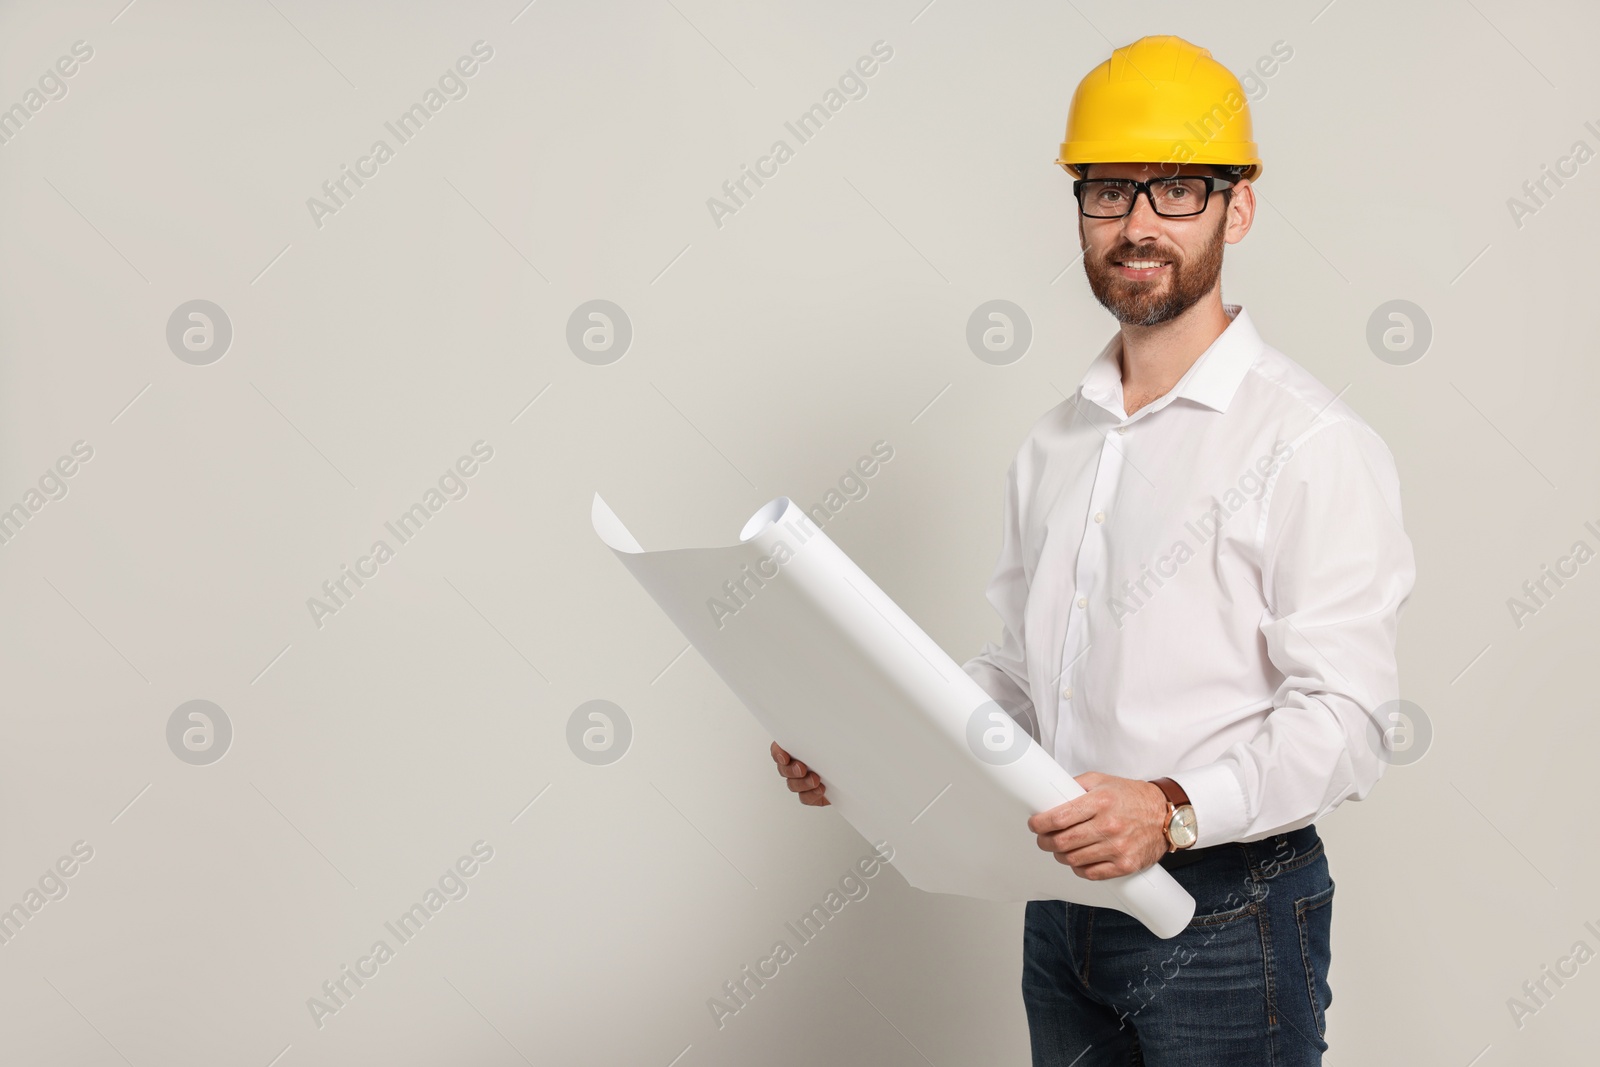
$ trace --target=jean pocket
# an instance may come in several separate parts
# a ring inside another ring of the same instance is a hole
[[[1331,879],[1327,888],[1315,894],[1295,900],[1295,914],[1306,977],[1307,988],[1319,1037],[1326,1037],[1326,1010],[1331,1005],[1332,993],[1326,977],[1331,964],[1331,913],[1335,886]]]
[[[1228,900],[1222,909],[1204,914],[1196,914],[1187,925],[1189,931],[1201,930],[1206,931],[1233,924],[1239,920],[1256,915],[1260,910],[1255,902],[1249,902],[1236,906],[1237,897]]]

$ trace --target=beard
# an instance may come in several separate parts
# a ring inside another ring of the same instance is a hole
[[[1191,264],[1174,253],[1147,254],[1138,246],[1124,244],[1112,249],[1103,259],[1085,255],[1085,270],[1094,297],[1124,325],[1153,326],[1175,319],[1211,291],[1220,276],[1227,214],[1226,210],[1219,212],[1219,222]],[[1165,276],[1149,280],[1130,280],[1121,275],[1115,260],[1158,257],[1170,263]]]

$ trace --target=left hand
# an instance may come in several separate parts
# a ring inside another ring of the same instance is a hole
[[[1091,771],[1074,777],[1086,794],[1029,818],[1028,827],[1038,835],[1038,845],[1083,878],[1099,880],[1137,873],[1155,864],[1169,850],[1164,831],[1167,802],[1160,788],[1151,782],[1115,777]]]

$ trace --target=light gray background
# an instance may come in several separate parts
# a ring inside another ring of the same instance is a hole
[[[1519,228],[1506,201],[1600,124],[1595,8],[1574,2],[1087,4],[618,2],[316,3],[306,0],[8,3],[0,14],[0,106],[10,107],[79,39],[94,55],[0,152],[0,507],[13,505],[79,439],[95,454],[0,553],[4,753],[0,774],[0,906],[11,906],[79,839],[95,854],[0,952],[1,1060],[18,1064],[1023,1064],[1028,1046],[1019,989],[1022,907],[921,894],[886,872],[720,1031],[705,1006],[869,848],[834,812],[801,807],[774,775],[763,733],[590,530],[589,500],[599,490],[649,548],[726,542],[772,496],[815,502],[881,437],[896,453],[826,530],[959,661],[998,631],[982,591],[999,547],[1002,473],[1031,421],[1066,395],[1115,327],[1083,282],[1067,176],[1052,164],[1072,87],[1113,48],[1147,33],[1179,33],[1241,73],[1283,41],[1294,50],[1252,101],[1265,167],[1255,230],[1226,254],[1225,296],[1375,425],[1396,454],[1421,575],[1401,627],[1402,689],[1433,721],[1433,749],[1321,823],[1337,885],[1328,1063],[1571,1063],[1592,1046],[1600,962],[1590,962],[1518,1030],[1505,1003],[1600,923],[1592,811],[1599,562],[1591,562],[1519,629],[1506,602],[1599,521],[1593,255],[1600,162],[1590,162]],[[481,838],[495,858],[320,1031],[305,1002]],[[305,603],[480,438],[495,458],[335,616],[316,628]],[[494,57],[339,213],[315,227],[305,202],[481,38]],[[895,50],[867,87],[720,229],[705,204],[880,39]],[[572,709],[599,697],[625,708],[636,735],[621,762],[590,767],[563,740]],[[566,349],[567,317],[588,299],[616,301],[635,328],[623,359],[594,367]],[[991,298],[1023,306],[1035,333],[1023,359],[993,367],[966,348],[967,316]],[[167,718],[192,698],[225,708],[235,735],[223,760],[192,767],[167,749]],[[193,298],[220,304],[235,332],[222,360],[194,367],[167,349],[167,317]],[[1408,367],[1380,362],[1364,338],[1374,308],[1414,300],[1433,323],[1432,349]]]

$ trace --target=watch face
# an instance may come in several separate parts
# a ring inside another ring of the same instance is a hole
[[[1169,824],[1169,834],[1175,847],[1183,848],[1193,845],[1197,839],[1196,819],[1192,806],[1184,805],[1176,808]]]

